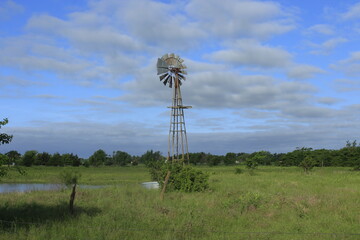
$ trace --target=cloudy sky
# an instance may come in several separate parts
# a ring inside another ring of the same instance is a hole
[[[0,118],[8,118],[10,123],[0,130],[15,135],[12,144],[0,146],[1,153],[14,149],[22,152],[32,150],[66,153],[72,152],[86,158],[100,148],[109,153],[118,149],[138,156],[150,148],[166,154],[170,112],[167,107],[171,101],[171,90],[161,84],[156,73],[156,60],[164,54],[173,52],[181,56],[188,67],[187,81],[182,85],[183,103],[194,107],[185,113],[190,152],[209,152],[215,154],[230,152],[252,152],[262,150],[274,152],[287,152],[299,147],[336,149],[344,146],[347,140],[357,140],[360,135],[360,1],[320,0],[316,1],[190,0],[185,1],[135,0],[130,1],[110,0],[76,0],[72,1],[54,0],[0,0]]]

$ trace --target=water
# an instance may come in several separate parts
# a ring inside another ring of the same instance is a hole
[[[158,189],[159,187],[159,183],[157,182],[146,182],[142,183],[142,186],[148,189]]]
[[[42,191],[57,190],[64,189],[66,186],[62,184],[49,184],[29,183],[2,183],[4,184],[0,184],[0,193],[21,192],[38,191]],[[90,189],[96,188],[100,188],[104,186],[90,185],[79,185],[80,188]]]
[[[66,186],[62,184],[52,184],[30,183],[3,183],[1,184],[0,185],[0,193],[21,192],[40,191],[59,190],[64,189]],[[140,184],[145,188],[148,189],[158,189],[159,187],[159,183],[157,182],[144,182]],[[97,185],[79,185],[78,184],[79,188],[86,189],[95,189],[104,187],[105,186]]]

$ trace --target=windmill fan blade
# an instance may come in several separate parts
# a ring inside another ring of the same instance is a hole
[[[169,75],[167,75],[167,79],[166,77],[163,83],[165,86],[170,78],[171,80],[171,76]]]
[[[183,70],[182,70],[179,72],[183,75],[187,75],[187,72]]]
[[[164,68],[157,68],[157,75],[160,75],[165,73],[169,71],[166,67],[166,69]]]
[[[186,77],[184,75],[180,74],[177,75],[184,80],[186,80]]]
[[[168,64],[164,61],[162,59],[158,58],[157,65],[157,72],[158,76],[160,74],[166,73],[168,70]]]
[[[186,78],[183,74],[179,73],[178,72],[178,76],[184,79],[186,79]]]
[[[160,79],[161,82],[165,77],[170,76],[167,74],[163,74],[165,75],[162,75],[159,77]]]
[[[169,88],[172,88],[172,78],[171,76],[169,83]]]
[[[166,61],[167,58],[168,60],[169,56],[170,55],[166,54],[162,56],[161,59],[165,61]]]

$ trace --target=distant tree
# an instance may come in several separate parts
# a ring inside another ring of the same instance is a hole
[[[76,167],[81,165],[81,158],[77,156],[79,155],[72,155],[71,153],[72,157],[72,166],[75,166]]]
[[[251,154],[246,158],[245,163],[247,168],[252,170],[256,169],[258,165],[270,165],[272,156],[268,151],[259,151]]]
[[[226,154],[224,160],[224,164],[227,165],[231,165],[235,164],[237,157],[235,153],[230,152]]]
[[[115,151],[117,152],[113,152],[113,156],[112,156],[114,163],[118,165],[123,166],[128,165],[126,164],[131,163],[132,159],[131,155],[125,152],[121,151]]]
[[[352,142],[348,141],[347,142],[345,147],[339,150],[339,157],[341,162],[340,166],[346,166],[353,167],[357,165],[360,158],[360,146],[357,146],[357,144],[356,140]]]
[[[49,162],[51,158],[51,155],[50,154],[46,152],[41,152],[43,153],[39,153],[36,155],[36,159],[34,165],[48,165]]]
[[[295,151],[289,152],[282,156],[281,161],[281,165],[284,166],[299,166],[300,163],[304,160],[306,156],[310,155],[312,151],[312,148],[308,148],[304,147],[300,148],[298,147]]]
[[[220,164],[224,160],[224,156],[213,155],[209,153],[206,156],[206,161],[209,166],[216,166]]]
[[[54,153],[51,157],[48,163],[49,166],[64,166],[64,163],[63,158],[61,154],[57,152],[58,153]]]
[[[9,159],[8,156],[5,155],[0,153],[0,177],[1,177],[7,174],[7,172],[9,168],[8,166],[7,168],[2,166],[2,165],[7,164],[8,164]]]
[[[26,151],[22,157],[22,165],[27,166],[25,167],[29,167],[31,166],[35,163],[37,154],[38,152],[35,150],[29,150],[31,151]]]
[[[207,162],[207,154],[203,152],[198,152],[196,153],[189,153],[189,159],[190,163],[195,165],[200,164],[200,165],[208,163]]]
[[[16,163],[16,162],[20,160],[21,156],[22,155],[18,152],[14,150],[12,150],[4,154],[9,158],[8,164],[7,162],[8,166],[9,166]]]
[[[237,153],[237,161],[240,163],[245,162],[247,158],[248,158],[250,154],[249,153],[245,153],[244,152],[240,153]]]
[[[255,170],[258,166],[258,160],[259,155],[254,155],[250,157],[250,155],[245,161],[246,168],[250,169],[251,170]]]
[[[81,161],[79,157],[78,156],[73,154],[74,153],[67,153],[62,155],[62,161],[64,165],[69,166],[79,166],[81,165]]]
[[[154,152],[153,150],[149,150],[141,156],[139,160],[142,164],[143,163],[148,166],[152,164],[152,162],[155,162],[160,161],[164,159],[160,151],[158,151]]]
[[[132,166],[136,166],[140,163],[139,162],[140,157],[136,156],[132,156],[131,164]]]
[[[99,166],[104,164],[107,159],[107,155],[104,150],[100,149],[95,152],[94,153],[94,154],[90,156],[89,161],[90,165],[95,166]]]

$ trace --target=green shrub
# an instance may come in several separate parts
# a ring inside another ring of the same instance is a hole
[[[301,161],[299,167],[303,168],[303,169],[305,173],[309,173],[313,168],[316,164],[316,163],[312,157],[310,156],[306,156],[302,162]]]
[[[61,182],[65,184],[66,186],[70,186],[78,183],[79,179],[81,176],[81,174],[77,172],[71,171],[64,171],[60,173],[60,178]]]
[[[235,174],[242,174],[243,172],[243,171],[240,167],[236,167],[238,168],[235,168]]]
[[[150,168],[150,172],[152,179],[159,182],[161,188],[163,187],[165,178],[169,170],[171,173],[167,184],[166,191],[171,191],[194,192],[198,192],[205,191],[209,186],[208,181],[209,175],[205,173],[200,170],[195,169],[189,166],[185,166],[180,163],[165,163],[162,161],[155,161]]]

